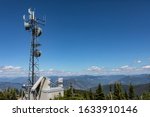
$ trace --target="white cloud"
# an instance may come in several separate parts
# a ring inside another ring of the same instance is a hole
[[[136,68],[131,67],[127,65],[123,65],[125,66],[120,66],[122,67],[112,69],[112,71],[116,72],[120,72],[131,71],[135,69]]]
[[[138,59],[137,63],[141,63],[143,61],[139,60]]]
[[[150,65],[146,65],[146,66],[141,67],[144,69],[150,69]]]
[[[23,68],[16,66],[18,67],[12,66],[0,66],[0,77],[15,77],[26,76],[27,74],[27,70],[26,72]]]
[[[19,71],[23,69],[20,67],[8,66],[1,66],[0,69],[2,71]]]
[[[92,66],[86,70],[89,70],[87,71],[98,72],[102,72],[103,70],[104,69],[97,66]]]
[[[128,69],[130,67],[128,65],[124,65],[124,66],[119,67],[122,69]]]
[[[115,68],[110,71],[114,72],[119,72],[121,70],[119,68]]]
[[[61,70],[52,69],[46,70],[40,70],[40,76],[66,76],[83,75],[109,75],[116,74],[114,75],[121,74],[139,74],[150,73],[150,65],[147,65],[139,67],[134,67],[127,65],[123,65],[125,66],[122,66],[114,68],[108,69],[107,67],[107,69],[103,67],[96,66],[92,66],[84,70],[83,70],[76,72],[67,71]],[[0,75],[1,79],[3,77],[19,77],[26,76],[27,78],[28,74],[28,70],[23,69],[22,67],[16,66],[0,66]]]
[[[136,74],[138,70],[138,68],[132,67],[128,65],[125,65],[117,68],[113,68],[111,71],[112,74]]]
[[[135,69],[136,68],[131,67],[127,65],[123,66],[122,66],[119,68],[122,72],[122,70],[125,71],[131,71]]]
[[[78,75],[78,73],[74,72],[67,71],[59,70],[50,69],[48,70],[40,70],[40,74],[44,76],[67,76]]]
[[[94,66],[92,66],[90,67],[83,72],[82,70],[82,74],[91,75],[102,75],[107,74],[107,71],[103,68],[105,67]]]
[[[40,70],[40,74],[44,76],[71,76],[78,75],[76,76],[81,75],[93,75],[104,74],[105,72],[104,68],[103,68],[96,66],[92,66],[90,67],[85,70],[79,71],[80,72],[75,72],[60,70],[51,69],[47,70]]]

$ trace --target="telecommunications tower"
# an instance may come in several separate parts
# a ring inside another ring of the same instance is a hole
[[[31,37],[32,35],[31,42],[30,52],[29,67],[28,79],[28,83],[27,88],[29,93],[31,89],[31,88],[35,83],[38,80],[39,76],[39,58],[41,55],[41,50],[40,52],[39,47],[42,45],[39,42],[39,37],[41,36],[42,32],[42,30],[40,26],[45,24],[45,20],[43,19],[36,18],[35,13],[35,11],[30,8],[29,10],[28,8],[28,13],[29,15],[27,19],[26,19],[25,15],[23,15],[24,25],[26,31],[31,32]],[[27,97],[30,99],[30,96]]]

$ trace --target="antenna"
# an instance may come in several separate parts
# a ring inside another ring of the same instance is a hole
[[[23,15],[23,17],[25,30],[31,32],[32,37],[31,42],[30,52],[29,67],[28,82],[27,89],[28,87],[29,96],[28,94],[28,99],[30,99],[30,94],[31,88],[35,83],[37,80],[39,76],[39,59],[38,59],[41,55],[41,50],[40,52],[39,47],[42,45],[38,42],[38,38],[42,35],[42,28],[40,26],[45,24],[45,20],[44,19],[40,19],[35,17],[35,11],[30,8],[28,10],[28,18],[27,20],[25,15]]]

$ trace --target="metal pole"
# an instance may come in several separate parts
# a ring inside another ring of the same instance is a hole
[[[34,48],[35,42],[35,38],[33,34],[33,32],[34,28],[32,31],[32,86],[33,86],[35,81],[34,80],[34,51],[35,49],[34,50],[35,46]]]

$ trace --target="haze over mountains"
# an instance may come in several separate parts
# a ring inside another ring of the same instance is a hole
[[[70,86],[70,82],[72,84],[74,88],[84,90],[88,90],[88,89],[96,87],[99,84],[105,85],[114,84],[115,82],[119,82],[123,85],[129,85],[130,83],[137,86],[143,87],[147,84],[150,83],[150,75],[148,74],[143,74],[139,75],[114,75],[104,76],[106,75],[98,76],[87,75],[75,76],[64,76],[64,87],[67,88]],[[27,82],[27,77],[19,77],[17,78],[0,78],[0,88],[1,90],[5,89],[9,87],[10,88],[16,88],[20,89],[22,85],[23,84]],[[54,82],[61,76],[50,76],[52,77],[48,77]]]

